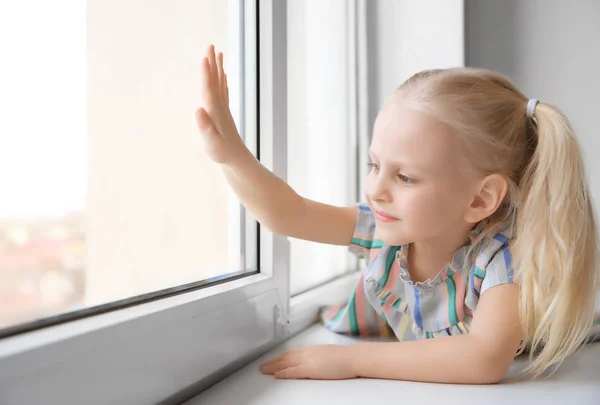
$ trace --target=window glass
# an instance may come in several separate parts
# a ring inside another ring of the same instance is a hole
[[[258,270],[250,250],[257,250],[256,227],[247,226],[242,208],[231,192],[219,167],[205,155],[201,138],[193,113],[200,104],[200,63],[207,44],[212,43],[225,53],[232,109],[238,121],[256,114],[256,104],[241,103],[252,96],[240,90],[253,76],[244,71],[243,41],[255,38],[245,38],[243,2],[215,0],[141,0],[25,1],[0,2],[0,103],[3,109],[0,131],[0,329],[64,313],[201,281]]]

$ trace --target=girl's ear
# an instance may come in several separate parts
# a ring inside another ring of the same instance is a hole
[[[485,178],[478,184],[472,201],[464,216],[465,221],[469,223],[476,223],[492,215],[498,208],[502,202],[508,190],[508,182],[502,175],[496,174],[491,174]]]

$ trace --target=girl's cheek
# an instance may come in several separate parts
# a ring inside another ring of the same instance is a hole
[[[400,214],[407,214],[412,215],[416,214],[421,210],[422,202],[418,195],[413,194],[410,191],[406,192],[397,194],[395,201],[397,206],[400,210]]]
[[[400,212],[409,220],[416,222],[427,222],[437,216],[437,214],[434,201],[431,201],[433,197],[413,195],[405,195],[400,207],[401,211]]]

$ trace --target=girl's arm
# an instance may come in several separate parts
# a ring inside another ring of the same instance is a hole
[[[223,54],[216,56],[212,44],[207,51],[207,56],[203,58],[201,73],[203,106],[196,111],[198,126],[205,142],[205,149],[210,158],[221,165],[228,182],[242,203],[262,225],[279,234],[318,242],[341,245],[348,245],[352,239],[357,212],[357,207],[337,207],[312,201],[301,197],[286,183],[263,166],[251,153],[240,138],[229,109],[227,81],[223,66]]]
[[[522,337],[522,330],[520,326],[518,312],[518,289],[516,284],[507,284],[494,287],[481,296],[469,334],[401,343],[369,343],[354,345],[354,367],[358,377],[365,377],[445,383],[486,384],[498,382],[504,377],[514,358]]]
[[[229,184],[243,204],[257,219],[262,224],[275,233],[301,239],[324,243],[339,245],[349,245],[353,234],[357,215],[357,206],[343,207],[338,207],[320,203],[301,197],[286,183],[263,166],[249,151],[245,156],[234,161],[222,167]]]
[[[468,335],[463,335],[408,342],[386,342],[364,343],[342,346],[325,345],[309,347],[290,352],[261,366],[261,371],[279,378],[342,379],[361,377],[443,383],[486,384],[499,382],[504,376],[512,363],[522,337],[522,331],[519,320],[518,309],[518,287],[515,283],[493,287],[482,294]]]

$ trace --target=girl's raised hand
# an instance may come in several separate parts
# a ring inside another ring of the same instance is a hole
[[[248,151],[237,130],[229,108],[229,95],[226,75],[223,68],[223,55],[220,51],[216,57],[214,46],[210,45],[207,49],[206,56],[202,59],[201,74],[202,106],[196,110],[196,120],[205,143],[205,150],[209,157],[217,163],[226,164],[239,158]]]

